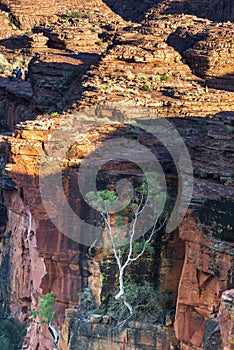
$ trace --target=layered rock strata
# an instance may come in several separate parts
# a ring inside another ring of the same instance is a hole
[[[151,265],[152,277],[161,281],[162,291],[170,295],[169,309],[176,307],[175,321],[172,316],[168,322],[169,328],[161,333],[174,336],[173,327],[181,349],[187,350],[207,348],[214,330],[206,326],[217,315],[220,302],[220,327],[224,345],[227,349],[232,348],[232,323],[230,307],[225,304],[232,294],[221,300],[223,290],[233,288],[233,231],[231,222],[233,201],[233,70],[233,36],[231,23],[214,23],[210,20],[233,20],[233,6],[231,1],[207,2],[206,9],[200,1],[168,1],[154,2],[156,8],[148,12],[142,24],[127,22],[111,11],[110,7],[127,20],[131,17],[130,5],[136,8],[136,2],[118,3],[95,1],[36,3],[9,0],[1,3],[0,20],[2,24],[1,37],[1,42],[0,123],[1,129],[14,130],[19,120],[36,119],[18,125],[16,133],[10,137],[8,132],[1,138],[0,149],[6,160],[9,177],[2,171],[0,179],[1,196],[0,213],[0,301],[6,316],[11,313],[22,320],[28,321],[30,307],[37,307],[41,294],[52,291],[57,294],[56,309],[60,315],[58,329],[63,321],[65,309],[78,303],[77,293],[89,285],[95,299],[99,301],[101,293],[108,293],[108,286],[102,287],[100,283],[100,265],[104,256],[97,256],[95,262],[87,261],[85,248],[62,234],[51,222],[42,204],[39,181],[39,164],[48,150],[53,131],[60,127],[62,120],[72,124],[73,116],[67,113],[92,106],[87,118],[78,120],[80,138],[65,160],[67,179],[64,186],[67,197],[76,212],[84,216],[87,208],[80,199],[75,174],[81,161],[105,140],[114,137],[114,132],[126,138],[126,133],[153,150],[167,170],[170,186],[175,190],[177,183],[176,175],[169,156],[151,136],[125,127],[126,119],[128,124],[137,119],[152,120],[159,116],[176,117],[173,122],[183,137],[189,149],[193,163],[195,180],[194,195],[188,212],[179,229],[166,237],[155,265]],[[51,349],[54,344],[46,328],[36,322],[31,325],[23,347],[29,350]],[[12,69],[19,65],[26,68],[31,57],[29,82],[8,79]],[[152,4],[141,3],[134,11],[134,21],[139,21]],[[40,112],[52,114],[45,117],[35,117]],[[206,116],[207,118],[178,118],[186,116]],[[180,15],[181,10],[191,15]],[[141,106],[150,108],[142,110]]]
[[[181,15],[158,20],[149,16],[143,25],[130,28],[128,27],[120,31],[115,35],[114,44],[110,47],[98,66],[91,70],[84,81],[81,106],[90,105],[96,103],[118,105],[119,104],[131,104],[135,106],[146,106],[158,111],[160,116],[196,116],[200,115],[205,116],[222,110],[227,111],[233,109],[232,75],[228,75],[225,67],[231,71],[232,52],[227,56],[228,44],[222,42],[223,47],[216,56],[216,58],[212,58],[212,51],[207,51],[204,59],[208,62],[213,60],[212,66],[216,67],[205,75],[190,69],[183,59],[183,53],[177,48],[173,48],[173,36],[177,29],[183,31],[184,26],[191,28],[192,34],[194,26],[198,32],[204,27],[214,31],[217,37],[220,30],[224,35],[230,30],[231,25],[215,27],[206,20],[199,20],[194,17]],[[220,76],[225,80],[222,87],[216,84],[209,88],[209,83],[219,80]],[[197,62],[205,56],[200,51],[200,57],[194,57],[194,62]],[[213,50],[220,45],[215,40],[212,44]],[[186,47],[186,39],[192,47],[193,38],[184,39]],[[210,41],[204,41],[204,45],[209,46]],[[215,69],[220,71],[217,78]],[[223,59],[228,63],[224,67]],[[195,75],[197,72],[202,78]],[[191,31],[186,29],[189,34]],[[219,68],[223,66],[223,70]]]
[[[176,334],[181,343],[182,349],[202,348],[205,321],[218,309],[221,292],[234,282],[230,278],[233,260],[233,249],[230,236],[225,233],[228,229],[230,222],[226,222],[221,232],[210,222],[203,222],[201,214],[193,218],[193,211],[196,213],[198,209],[192,211],[183,222],[179,233],[178,250],[182,249],[181,262],[176,265],[177,255],[172,260],[169,251],[174,245],[168,241],[168,245],[163,254],[168,261],[162,268],[160,273],[164,280],[162,287],[177,299],[177,309],[175,323]],[[40,258],[44,265],[43,273],[38,280],[39,286],[43,293],[54,291],[58,296],[58,303],[56,307],[62,318],[65,308],[78,302],[77,293],[82,289],[82,283],[87,283],[87,274],[81,267],[79,258],[81,247],[60,233],[50,222],[41,202],[38,180],[39,163],[47,149],[46,145],[54,128],[58,127],[62,119],[51,117],[46,119],[39,118],[35,121],[25,123],[20,126],[15,137],[8,137],[12,164],[7,166],[10,175],[18,185],[19,192],[33,219],[35,230],[37,249]],[[231,200],[232,192],[232,166],[229,155],[232,148],[232,135],[227,132],[232,119],[228,117],[221,115],[213,120],[199,119],[185,120],[175,119],[174,122],[189,147],[194,166],[195,181],[194,204],[195,208],[205,208],[204,200],[209,198],[217,203],[222,195]],[[80,132],[84,135],[86,129],[85,138],[81,138],[77,146],[69,156],[68,166],[71,167],[68,173],[70,178],[75,170],[76,164],[79,164],[85,155],[94,150],[105,138],[114,137],[108,130],[118,130],[118,124],[109,126],[96,127],[96,121],[89,117],[85,120],[80,119]],[[66,192],[74,208],[82,215],[81,204],[77,196],[73,197],[75,185],[71,177]],[[16,314],[20,312],[18,300],[19,296],[17,292],[11,296]],[[173,283],[165,280],[171,276],[172,266],[174,270],[173,274],[179,276]],[[218,151],[221,158],[220,166],[213,166]],[[183,244],[181,239],[185,241],[185,256],[184,265],[181,273],[181,264],[183,260]],[[138,135],[146,143],[153,144],[150,137],[148,142],[145,133]],[[167,161],[167,157],[162,148],[161,158],[163,163]],[[97,109],[100,117],[105,115],[107,111]],[[24,294],[26,299],[30,293],[27,289]],[[218,217],[216,225],[223,224]],[[67,116],[67,122],[72,120],[72,116]],[[99,278],[96,271],[92,278]],[[202,137],[203,147],[199,146]],[[27,225],[30,217],[26,216]],[[96,282],[92,281],[93,286],[97,286]],[[149,110],[149,118],[153,116]],[[123,125],[119,124],[120,132]],[[226,143],[222,144],[225,137]]]

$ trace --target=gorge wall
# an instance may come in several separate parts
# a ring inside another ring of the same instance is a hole
[[[167,178],[168,186],[172,194],[176,193],[178,180],[175,166],[165,148],[147,132],[134,130],[135,121],[148,122],[164,116],[178,129],[188,148],[194,168],[194,191],[188,212],[178,229],[162,238],[156,251],[154,264],[147,262],[152,280],[156,280],[162,291],[170,297],[164,308],[171,316],[166,318],[163,328],[149,331],[145,325],[135,325],[149,349],[172,346],[185,350],[220,349],[220,337],[214,338],[212,334],[219,321],[224,350],[232,349],[233,339],[232,315],[223,304],[222,294],[225,290],[234,288],[233,273],[234,260],[233,217],[233,115],[234,99],[233,76],[233,22],[234,9],[231,1],[208,2],[206,7],[199,1],[174,1],[142,2],[137,7],[137,2],[119,3],[108,1],[65,2],[59,1],[35,3],[9,1],[1,1],[0,20],[6,31],[1,31],[0,50],[1,71],[0,84],[0,148],[1,152],[0,181],[1,198],[0,211],[0,303],[6,316],[12,315],[27,323],[29,327],[23,349],[46,350],[54,346],[46,326],[41,326],[39,321],[29,322],[30,309],[38,306],[41,295],[52,291],[57,294],[56,307],[59,317],[56,328],[61,331],[61,349],[77,349],[77,336],[80,325],[73,307],[79,303],[78,293],[88,286],[97,302],[102,292],[108,293],[110,285],[100,286],[100,266],[104,258],[102,254],[95,256],[92,263],[87,259],[87,249],[60,232],[49,219],[42,202],[39,179],[40,162],[47,153],[53,134],[64,123],[69,126],[76,120],[78,141],[65,160],[66,172],[64,188],[68,202],[80,217],[91,216],[77,188],[77,170],[83,159],[100,147],[105,140],[121,136],[136,140],[149,148],[160,161]],[[112,340],[113,348],[143,347],[142,338],[138,344],[130,327],[120,338]],[[19,81],[10,74],[16,65],[29,70],[29,81]],[[90,350],[95,346],[110,347],[110,340],[90,340]],[[127,173],[138,177],[136,170],[125,165],[117,169],[121,176]],[[155,332],[167,338],[167,342],[147,343],[151,336],[155,341]],[[70,217],[61,217],[65,225]],[[55,187],[54,198],[59,195]]]
[[[194,200],[191,204],[191,208],[183,222],[179,231],[179,238],[176,234],[167,237],[161,251],[159,263],[162,265],[159,271],[162,291],[171,295],[171,309],[177,300],[175,323],[176,336],[181,342],[181,348],[191,347],[202,348],[205,326],[207,321],[212,315],[217,313],[221,294],[225,290],[233,286],[232,274],[233,264],[233,233],[230,229],[232,213],[229,212],[229,204],[226,208],[225,220],[218,217],[215,222],[203,222],[203,216],[197,212],[207,210],[207,216],[212,217],[212,206],[206,206],[208,197],[216,207],[223,196],[231,203],[232,194],[231,179],[232,166],[229,159],[229,150],[231,146],[232,135],[226,132],[230,121],[224,117],[217,117],[216,120],[197,119],[174,119],[173,121],[187,141],[194,164],[195,181]],[[9,180],[11,186],[8,191],[15,200],[15,206],[7,199],[9,195],[4,195],[4,204],[8,212],[14,211],[19,218],[20,222],[8,215],[7,227],[4,231],[4,238],[15,227],[14,239],[20,240],[20,244],[13,241],[12,247],[17,253],[9,252],[13,267],[16,263],[20,270],[14,269],[12,275],[15,291],[7,296],[11,302],[11,311],[23,319],[28,317],[27,310],[37,302],[33,298],[39,298],[41,292],[45,293],[53,291],[58,295],[56,307],[62,320],[66,308],[78,303],[77,293],[85,286],[95,286],[93,292],[96,296],[100,278],[98,270],[89,269],[88,276],[86,269],[82,269],[81,258],[85,260],[81,247],[59,232],[50,222],[41,202],[38,180],[38,160],[42,157],[50,131],[62,121],[54,117],[48,122],[47,118],[21,124],[14,139],[9,137],[11,163],[7,167],[8,173],[18,185],[18,194],[14,184]],[[74,168],[88,152],[92,151],[109,133],[110,126],[95,127],[95,122],[89,119],[85,122],[81,117],[80,128],[83,134],[87,130],[85,139],[79,144],[75,154],[69,161],[72,167],[67,192],[73,202],[73,206],[82,218],[82,206],[75,188],[72,172],[77,171]],[[165,167],[169,160],[161,148],[155,150]],[[217,148],[222,159],[221,166],[214,168],[213,161],[216,156]],[[38,342],[44,344],[39,331],[37,328]],[[143,142],[151,144],[152,140],[142,136]],[[225,149],[222,142],[225,134],[227,142]],[[199,138],[203,138],[203,150],[200,146]],[[38,344],[35,340],[30,348],[34,349]],[[217,145],[218,136],[220,140],[220,149]],[[221,232],[217,229],[223,224]],[[191,142],[191,132],[194,136]],[[216,146],[212,147],[213,140]],[[206,153],[209,148],[210,154]],[[174,277],[171,282],[172,273]]]

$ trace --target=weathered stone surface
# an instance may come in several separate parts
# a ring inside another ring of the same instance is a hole
[[[195,25],[183,27],[184,26],[179,27],[176,32],[169,37],[168,42],[177,50],[181,53],[194,73],[205,79],[208,85],[216,88],[233,90],[233,68],[232,70],[234,53],[233,48],[234,38],[232,32],[232,23],[213,23],[206,25],[195,22]]]
[[[214,24],[208,20],[199,19],[193,16],[177,15],[155,19],[155,14],[149,14],[141,25],[123,28],[124,21],[115,22],[113,17],[109,26],[105,26],[103,14],[94,11],[94,15],[90,17],[87,9],[81,12],[81,18],[75,18],[70,21],[66,16],[48,25],[44,25],[38,29],[38,33],[28,34],[18,38],[19,44],[19,53],[24,59],[25,49],[31,57],[35,55],[30,64],[30,77],[33,93],[29,101],[25,101],[25,109],[31,108],[34,113],[42,113],[61,112],[65,110],[75,110],[98,103],[105,104],[131,104],[135,106],[147,106],[157,111],[160,116],[206,116],[222,111],[233,110],[233,78],[231,70],[233,58],[232,49],[233,37],[230,24]],[[18,82],[18,88],[12,84],[13,97],[18,95],[19,89],[24,94],[24,86]],[[10,108],[11,120],[19,120],[18,113]],[[7,48],[16,46],[15,39],[4,44]],[[12,60],[10,49],[4,49],[4,55]],[[85,34],[88,30],[92,34],[87,38]],[[71,50],[69,54],[63,50]],[[104,52],[109,43],[108,50]],[[5,96],[5,90],[1,93]]]
[[[33,60],[30,64],[30,72],[33,95],[32,106],[38,112],[60,112],[65,109],[72,106],[73,103],[80,99],[81,95],[80,81],[88,69],[90,65],[99,61],[99,55],[95,54],[90,54],[64,54],[60,55],[60,54],[43,55],[43,56]]]
[[[207,76],[207,80],[199,78],[189,68],[180,53],[172,48],[170,38],[177,28],[190,27],[209,27],[209,21],[203,20],[199,24],[199,19],[191,16],[179,15],[156,20],[149,17],[141,26],[129,27],[119,31],[115,37],[114,45],[111,46],[97,68],[91,70],[84,81],[81,106],[90,105],[96,103],[117,105],[122,103],[149,107],[157,111],[160,116],[194,116],[201,115],[205,116],[223,110],[233,110],[232,75],[227,75],[223,66],[223,72],[225,81],[222,87],[216,82],[211,84],[212,88],[207,88],[212,78]],[[227,57],[225,50],[221,52],[219,57],[215,56],[221,67],[223,58],[226,57],[227,63],[226,67],[232,67],[232,53]],[[227,24],[226,29],[222,30],[216,45],[226,45],[221,43],[220,36],[223,36],[225,43],[225,36],[231,26]],[[212,52],[207,52],[207,57],[212,57]],[[221,92],[219,88],[230,90]],[[190,45],[194,39],[189,37]],[[205,45],[210,46],[208,39]],[[215,69],[219,69],[217,64]]]
[[[28,119],[32,113],[32,110],[30,106],[32,96],[32,92],[30,84],[26,82],[22,82],[20,83],[16,80],[10,81],[6,78],[0,78],[0,125],[1,129],[4,129],[13,131],[15,128],[17,123],[24,120]]]
[[[13,26],[11,22],[11,19],[9,15],[11,13],[7,12],[10,10],[6,7],[2,6],[2,7],[0,10],[0,21],[1,25],[0,32],[0,40],[8,38],[15,34],[17,34],[17,28],[13,28]]]
[[[52,21],[58,18],[57,16],[68,12],[72,12],[78,14],[85,13],[85,12],[91,16],[92,13],[98,12],[102,12],[106,18],[108,24],[108,19],[113,18],[113,14],[105,4],[99,0],[91,1],[79,1],[69,0],[65,2],[61,0],[57,0],[56,2],[52,1],[53,0],[47,1],[44,0],[39,3],[35,2],[35,4],[28,0],[20,0],[16,2],[12,0],[4,0],[2,4],[5,4],[12,15],[12,20],[16,27],[20,28],[22,30],[27,30],[44,23]],[[119,16],[114,16],[117,18]]]
[[[68,180],[65,185],[68,196],[78,213],[84,215],[85,209],[79,201],[74,177],[77,167],[85,156],[93,151],[104,140],[112,136],[117,126],[101,124],[101,120],[108,118],[119,122],[118,127],[123,129],[120,137],[125,137],[125,121],[131,122],[137,119],[153,119],[159,116],[177,118],[173,121],[187,144],[193,161],[195,181],[194,195],[189,212],[178,231],[165,238],[164,246],[158,253],[157,266],[149,264],[151,277],[160,279],[162,291],[170,295],[170,305],[164,305],[172,310],[177,300],[175,328],[181,349],[201,349],[204,344],[203,338],[205,326],[212,313],[217,313],[222,292],[233,287],[232,271],[233,267],[233,231],[229,229],[233,194],[233,109],[234,105],[233,84],[233,32],[231,23],[215,23],[211,20],[233,20],[233,1],[208,1],[205,8],[201,1],[153,1],[155,8],[147,13],[142,23],[125,22],[121,17],[139,22],[153,2],[120,1],[114,4],[109,1],[46,1],[35,3],[24,0],[20,1],[2,0],[0,15],[1,80],[0,85],[0,127],[6,130],[14,130],[19,120],[36,119],[19,124],[15,135],[10,136],[5,133],[1,140],[0,149],[9,162],[7,169],[11,179],[4,173],[0,178],[4,201],[0,206],[0,266],[1,283],[9,274],[8,282],[1,284],[1,301],[6,313],[10,311],[19,318],[27,321],[29,308],[37,307],[41,294],[53,291],[57,294],[56,308],[60,315],[59,322],[61,326],[66,308],[78,302],[77,293],[88,284],[98,305],[101,293],[108,293],[109,286],[101,287],[100,282],[100,265],[104,256],[99,254],[93,264],[85,259],[85,249],[61,234],[51,223],[42,205],[38,182],[39,163],[47,148],[52,131],[60,125],[61,120],[69,120],[73,117],[69,113],[57,116],[57,112],[76,111],[89,106],[91,118],[80,121],[79,133],[84,136],[71,150],[65,163],[68,167]],[[51,336],[38,323],[32,323],[24,346],[29,350],[52,349]],[[167,153],[143,133],[139,133],[138,140],[153,149],[168,170],[171,164]],[[16,66],[26,69],[31,57],[30,82],[11,80],[7,78]],[[230,321],[226,331],[221,327],[224,344],[232,341]],[[119,343],[101,340],[101,348],[119,347]],[[153,337],[142,334],[140,349]],[[176,188],[177,182],[174,172],[169,181],[172,188]],[[63,343],[66,350],[69,336],[66,328]],[[129,349],[134,346],[132,332],[129,331]],[[42,112],[55,114],[42,117],[36,115]],[[167,336],[173,338],[173,332],[171,328]],[[81,338],[82,343],[87,345],[87,338]],[[167,322],[172,325],[174,320],[172,316]],[[178,118],[187,116],[208,118]],[[216,118],[209,118],[217,112]],[[145,111],[140,106],[149,107]],[[12,247],[7,243],[12,239]],[[121,171],[130,169],[122,167]]]
[[[202,233],[195,222],[188,216],[183,222],[180,231],[180,236],[186,243],[186,252],[183,270],[182,271],[178,293],[176,318],[175,327],[177,338],[187,345],[194,346],[199,349],[202,348],[205,324],[205,320],[218,310],[221,292],[227,288],[229,275],[232,270],[234,248],[231,255],[229,246],[224,246],[222,251],[217,240],[210,238]]]
[[[234,296],[234,290],[232,289],[233,290],[228,290],[222,293],[221,299],[221,303],[219,311],[218,320],[223,342],[223,349],[226,350],[230,350],[234,349],[234,308],[233,304]]]
[[[137,349],[152,350],[156,348],[162,350],[176,346],[176,340],[170,336],[170,329],[162,326],[143,324],[142,326],[140,322],[131,322],[126,326],[124,330],[117,330],[114,332],[108,333],[108,328],[104,325],[94,323],[88,324],[84,320],[83,322],[77,318],[74,318],[70,333],[70,339],[68,348],[72,350],[77,350],[86,348],[92,350],[96,349],[98,347],[102,349],[129,349],[127,350]],[[63,349],[66,349],[65,345],[61,342]]]
[[[198,227],[195,219],[188,215],[180,230],[180,240],[175,236],[172,241],[167,241],[167,247],[162,254],[163,262],[160,274],[163,280],[162,287],[166,293],[170,293],[175,303],[177,297],[176,333],[183,346],[195,346],[199,349],[202,345],[205,322],[212,312],[217,310],[220,298],[220,292],[227,288],[227,283],[232,265],[232,248],[228,242],[220,244],[219,240],[210,236],[205,230],[208,226],[207,222],[203,223]],[[29,207],[36,225],[37,248],[43,260],[46,272],[40,283],[40,287],[45,293],[51,290],[57,293],[59,302],[57,306],[58,311],[62,315],[67,306],[77,302],[77,293],[81,288],[83,281],[87,281],[86,273],[82,276],[79,261],[80,248],[58,232],[50,223],[41,203],[38,185],[38,162],[41,155],[42,149],[46,150],[46,144],[50,138],[49,133],[60,124],[62,117],[44,118],[22,124],[18,129],[16,136],[7,140],[11,145],[11,156],[14,163],[7,168],[19,187],[24,183],[23,193],[24,201]],[[184,137],[190,150],[192,159],[194,163],[194,172],[196,179],[194,196],[200,198],[198,205],[202,208],[203,198],[218,198],[225,190],[226,197],[231,196],[230,180],[232,175],[232,167],[228,153],[232,147],[232,135],[228,133],[229,118],[221,115],[212,120],[200,119],[173,120],[178,129]],[[93,151],[93,144],[97,145],[103,138],[108,137],[109,126],[104,124],[94,128],[95,123],[88,119],[85,121],[81,119],[80,129],[83,135],[86,129],[85,139],[81,138],[78,146],[69,152],[70,162],[80,163],[79,156],[83,158],[87,152]],[[91,274],[88,282],[98,302],[100,296],[100,269],[88,267]],[[213,162],[219,150],[220,165],[214,169]],[[74,183],[70,182],[72,192],[67,188],[68,193],[74,201]],[[140,139],[147,144],[152,145],[152,141],[148,140],[141,133]],[[164,151],[159,149],[163,162],[167,162],[167,156]],[[184,254],[184,245],[181,240],[185,242],[185,257],[183,270],[180,277],[181,266]],[[178,247],[174,257],[169,251],[174,247]],[[171,273],[176,277],[171,281]],[[119,124],[120,132],[124,125]],[[204,146],[199,145],[202,138]],[[70,169],[69,178],[74,170]],[[178,282],[180,286],[177,298]],[[79,212],[79,205],[74,203]],[[225,146],[222,142],[226,138]],[[198,179],[202,175],[203,179]],[[64,118],[72,118],[68,116]]]

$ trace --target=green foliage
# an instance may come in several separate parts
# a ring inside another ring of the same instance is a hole
[[[155,233],[155,229],[157,214],[153,212],[148,215],[147,219],[152,220],[152,230],[144,234],[143,233],[141,238],[135,241],[136,226],[138,218],[143,210],[145,205],[149,205],[150,208],[161,208],[165,200],[165,195],[155,173],[146,173],[142,183],[134,188],[134,194],[125,205],[121,201],[121,194],[119,199],[115,191],[104,190],[96,192],[91,192],[87,193],[86,198],[101,212],[103,221],[102,224],[106,224],[110,237],[109,247],[113,253],[118,266],[119,290],[114,292],[115,298],[109,299],[108,304],[104,306],[103,313],[113,319],[126,321],[130,317],[135,317],[139,320],[143,319],[152,322],[163,322],[163,313],[159,301],[159,292],[152,287],[149,283],[137,284],[130,279],[125,277],[126,271],[126,267],[141,257],[146,251],[152,252],[153,248],[151,245],[152,238]],[[111,214],[111,205],[113,202],[122,204],[119,208],[125,208],[114,213],[115,223]],[[115,229],[112,233],[111,227],[114,223]],[[124,226],[126,222],[131,224]]]
[[[103,44],[101,40],[99,40],[94,43],[98,46],[102,46],[102,44]]]
[[[146,245],[145,242],[141,240],[142,241],[137,241],[133,242],[133,248],[132,246],[133,251],[133,255],[138,255],[142,250],[145,245],[145,252],[146,252],[150,253],[149,252],[153,253],[154,251],[154,249],[150,242],[149,244],[148,242]]]
[[[54,116],[59,116],[59,113],[55,111],[56,112],[53,112],[49,115],[56,117]]]
[[[171,75],[166,73],[162,74],[155,74],[152,78],[152,80],[156,82],[157,81],[161,82],[170,80],[171,79]]]
[[[146,281],[143,281],[141,285],[132,280],[131,277],[127,277],[125,283],[125,290],[124,297],[127,302],[130,303],[133,308],[133,314],[131,318],[141,321],[144,321],[162,323],[164,322],[164,314],[162,309],[160,305],[160,291],[156,289]],[[102,305],[103,312],[111,317],[112,319],[120,321],[125,320],[129,315],[129,311],[123,303],[121,299],[116,301],[112,296],[106,304],[107,305]],[[113,291],[111,294],[115,295],[117,291]]]
[[[92,28],[91,26],[90,31],[95,33],[96,31],[97,33],[97,29],[93,27]]]
[[[138,80],[145,81],[147,80],[147,75],[143,73],[138,73],[137,78]]]
[[[55,311],[55,302],[57,295],[54,293],[47,293],[41,297],[40,303],[40,307],[38,310],[32,309],[30,313],[31,315],[34,319],[38,316],[40,319],[41,324],[47,323],[48,324],[52,324],[55,320],[57,316],[56,312]]]
[[[151,87],[146,83],[145,82],[142,86],[142,89],[145,91],[151,91]]]
[[[160,77],[160,81],[168,81],[171,77],[171,75],[169,74],[161,74]]]
[[[98,191],[97,195],[96,193],[92,191],[87,193],[86,196],[87,200],[93,204],[99,210],[104,213],[107,211],[111,203],[112,202],[118,199],[117,195],[114,191],[102,190],[103,191]]]
[[[126,131],[126,134],[132,138],[134,139],[138,139],[138,137],[140,133],[141,129],[140,131],[140,128],[134,127],[130,128],[129,127]]]
[[[162,14],[154,17],[156,18],[154,19],[158,20],[159,19],[163,19],[173,16],[173,14]]]
[[[71,10],[73,11],[67,11],[67,14],[66,12],[65,18],[69,20],[70,19],[77,19],[81,18],[81,13],[77,11]]]
[[[148,199],[149,190],[150,188],[150,201],[147,203],[152,207],[157,208],[161,205],[165,195],[159,182],[156,181],[155,174],[149,172],[146,175],[141,185],[135,187],[133,197],[129,203],[127,202],[125,203],[120,201],[115,191],[103,190],[96,193],[92,191],[87,193],[86,196],[87,200],[105,216],[111,211],[110,209],[112,204],[115,203],[117,208],[125,208],[116,213],[115,218],[115,227],[117,228],[122,226],[126,223],[130,223],[133,219],[136,211],[142,209],[146,203]],[[102,224],[104,225],[104,221]]]
[[[26,333],[26,329],[25,325],[21,323],[17,320],[13,318],[8,318],[10,319],[0,319],[0,349],[3,350],[19,350],[22,348],[24,337]]]
[[[102,190],[104,191],[99,191],[98,193],[101,198],[105,201],[108,202],[113,201],[117,199],[117,194],[115,192],[106,190]]]
[[[136,241],[133,241],[131,245],[132,247],[132,257],[137,256],[144,248],[144,252],[153,253],[154,251],[154,249],[151,243],[145,243],[145,240],[143,236]],[[119,232],[117,231],[114,237],[115,245],[120,248],[121,246],[121,251],[122,255],[125,255],[129,253],[130,246],[128,237],[123,237],[121,231]],[[107,255],[111,254],[109,253],[111,252],[107,249],[103,252]]]

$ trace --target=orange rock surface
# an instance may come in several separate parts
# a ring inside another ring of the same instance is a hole
[[[84,215],[85,208],[75,184],[77,168],[87,154],[91,154],[104,140],[117,136],[126,137],[127,126],[137,120],[153,120],[159,117],[167,117],[178,130],[188,147],[193,164],[195,184],[189,211],[178,229],[164,238],[161,250],[153,263],[149,263],[151,278],[158,277],[163,293],[169,293],[171,310],[176,308],[175,318],[170,316],[168,334],[175,334],[182,350],[204,349],[206,322],[219,312],[220,327],[225,349],[231,349],[233,338],[233,321],[221,296],[225,290],[233,288],[233,232],[229,225],[233,196],[233,117],[234,99],[233,76],[233,26],[234,6],[231,0],[207,1],[206,7],[200,0],[126,1],[44,1],[40,2],[3,0],[0,7],[0,152],[0,188],[1,192],[0,215],[0,300],[6,316],[9,312],[28,323],[30,309],[38,306],[41,295],[52,291],[57,294],[56,309],[60,315],[56,326],[59,331],[63,324],[66,309],[78,303],[78,292],[88,285],[98,304],[102,290],[100,266],[103,260],[102,254],[96,256],[93,262],[87,261],[85,248],[61,233],[50,221],[42,202],[39,183],[39,165],[48,149],[53,132],[64,122],[71,123],[77,118],[79,140],[70,150],[65,160],[67,178],[64,184],[66,195],[77,213]],[[143,132],[133,136],[159,157],[169,178],[169,187],[175,192],[178,180],[170,158],[161,145]],[[45,328],[35,321],[30,326],[23,348],[30,350],[52,349],[52,339]],[[29,81],[19,80],[12,76],[12,70],[18,66],[29,71]],[[137,171],[125,164],[119,171],[136,175]],[[84,119],[73,115],[84,109],[88,112]],[[64,350],[69,341],[65,333]],[[103,292],[108,293],[108,285]]]

